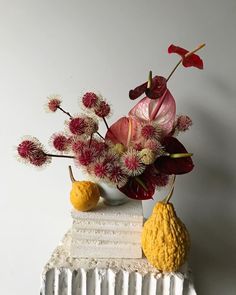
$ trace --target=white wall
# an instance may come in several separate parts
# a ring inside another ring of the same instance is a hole
[[[13,148],[24,134],[33,134],[45,143],[53,132],[62,129],[65,117],[61,114],[44,114],[43,105],[48,94],[59,93],[64,97],[63,106],[73,113],[79,112],[78,97],[86,90],[99,90],[112,104],[114,114],[110,122],[127,113],[133,104],[127,97],[128,90],[145,80],[149,69],[166,76],[177,61],[177,57],[167,55],[168,44],[175,43],[190,49],[205,41],[208,46],[199,53],[205,61],[205,70],[189,69],[179,69],[168,85],[176,99],[179,113],[188,113],[193,119],[195,124],[191,131],[180,138],[193,153],[196,167],[194,172],[178,178],[173,202],[179,215],[185,222],[191,233],[192,239],[191,265],[195,275],[196,286],[200,295],[223,294],[236,294],[236,202],[235,189],[236,163],[235,159],[236,89],[235,77],[236,65],[235,51],[236,45],[236,0],[178,1],[111,1],[107,0],[93,1],[18,0],[9,1],[0,0],[0,93],[1,109],[0,120],[1,186],[0,209],[1,245],[0,294],[38,294],[40,273],[51,252],[70,225],[70,205],[68,199],[70,184],[67,170],[68,160],[54,161],[52,165],[41,172],[15,161]],[[155,202],[151,201],[144,204],[147,215]]]

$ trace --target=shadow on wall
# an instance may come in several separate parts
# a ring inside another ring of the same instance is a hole
[[[194,150],[196,151],[195,161],[196,165],[194,175],[191,179],[192,183],[188,184],[186,193],[193,196],[193,201],[188,209],[193,212],[193,219],[189,215],[188,224],[192,238],[192,249],[190,262],[194,272],[195,283],[197,291],[202,295],[221,294],[236,294],[236,199],[235,170],[236,162],[233,156],[236,145],[236,141],[233,137],[234,127],[230,121],[233,118],[224,118],[224,121],[211,111],[207,102],[208,109],[197,105],[191,106],[196,117],[197,132],[198,136],[197,140],[193,140]],[[230,108],[230,102],[227,107]]]

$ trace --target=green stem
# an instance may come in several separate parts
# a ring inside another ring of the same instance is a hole
[[[171,198],[173,194],[174,188],[176,177],[176,175],[174,175],[174,176],[171,189],[169,193],[162,201],[163,202],[167,204]]]
[[[169,157],[175,159],[181,158],[192,157],[193,155],[193,153],[176,153],[172,154],[169,154]]]
[[[169,75],[166,80],[167,83],[168,81],[174,73],[181,63],[182,62],[182,58],[176,65]]]

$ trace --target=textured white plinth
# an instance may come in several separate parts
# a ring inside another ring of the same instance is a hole
[[[137,259],[119,259],[79,258],[81,259],[71,257],[69,251],[71,240],[71,231],[65,237],[62,243],[57,247],[45,268],[42,276],[41,295],[196,295],[192,282],[190,273],[187,269],[187,265],[183,266],[178,273],[169,273],[163,274],[151,266],[145,258]]]
[[[101,202],[98,205],[93,211],[87,212],[81,212],[74,210],[72,212],[73,223],[72,230],[72,238],[70,248],[71,256],[81,258],[90,258],[94,257],[101,258],[142,258],[141,241],[141,235],[143,224],[143,214],[141,202],[131,200],[126,203],[119,206],[108,206]]]

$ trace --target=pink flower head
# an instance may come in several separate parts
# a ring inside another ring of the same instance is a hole
[[[135,176],[139,175],[144,171],[145,167],[142,163],[139,155],[137,151],[133,150],[130,150],[128,151],[122,155],[121,159],[122,165],[122,167],[126,174],[131,176]]]
[[[75,156],[77,156],[76,158],[80,165],[84,166],[88,166],[90,164],[94,161],[94,155],[93,150],[86,147],[87,148],[83,148],[80,153]]]
[[[30,139],[26,139],[21,142],[18,146],[17,149],[19,156],[27,162],[35,166],[42,166],[42,165],[47,163],[50,162],[51,158],[44,152],[42,144],[38,141],[38,139],[31,137],[28,138]]]
[[[92,148],[93,148],[96,153],[96,154],[101,155],[105,152],[107,148],[107,144],[103,141],[96,139],[92,139],[90,146]]]
[[[154,139],[159,138],[161,131],[159,127],[154,125],[155,124],[144,124],[141,129],[141,136],[146,140],[150,139]]]
[[[183,132],[188,130],[190,126],[192,126],[193,123],[192,122],[191,118],[185,115],[180,115],[182,116],[178,116],[175,127],[178,131],[182,131]]]
[[[132,90],[129,91],[129,96],[132,100],[136,99],[145,93],[148,98],[153,99],[157,99],[161,97],[165,92],[167,88],[166,84],[166,80],[164,77],[160,76],[155,76],[151,81],[151,86],[152,87],[148,88],[148,82],[146,82]]]
[[[102,100],[102,102],[101,100],[98,104],[94,109],[95,113],[98,117],[104,118],[106,117],[110,114],[111,108],[110,110],[110,105],[106,102]]]
[[[194,54],[194,53],[188,56],[189,51],[183,48],[176,46],[172,44],[173,45],[170,45],[168,49],[168,53],[175,53],[181,56],[182,58],[182,63],[184,67],[196,67],[200,69],[203,69],[203,62],[201,58],[198,55]],[[201,46],[200,48],[202,48]]]
[[[113,163],[110,168],[109,171],[108,178],[111,182],[119,187],[123,187],[127,182],[128,180],[128,176],[124,174],[124,173],[121,168],[117,163]]]
[[[161,144],[158,140],[154,139],[150,139],[146,141],[145,140],[144,147],[149,149],[157,153],[157,154],[161,153],[162,149],[162,145]]]
[[[37,149],[37,147],[34,141],[32,140],[30,140],[26,139],[28,140],[24,140],[18,145],[17,149],[17,153],[18,151],[19,156],[25,159],[26,159],[32,154],[35,149]]]
[[[71,142],[72,150],[75,154],[81,153],[82,149],[86,146],[86,144],[83,140],[76,138],[72,138]]]
[[[34,153],[33,152],[29,158],[30,163],[35,166],[39,167],[49,162],[51,160],[49,160],[50,158],[46,155],[44,151],[40,149],[36,150]]]
[[[80,117],[74,117],[76,118],[72,118],[69,122],[69,130],[70,130],[72,134],[76,135],[80,135],[84,134],[87,126],[85,119],[86,118]]]
[[[52,145],[57,151],[64,152],[68,151],[70,147],[71,143],[71,139],[65,136],[64,134],[60,133],[55,133],[57,134],[53,134],[50,140],[50,141]]]
[[[143,148],[143,143],[139,141],[139,142],[132,143],[134,144],[132,146],[133,148],[134,149],[137,151],[141,151]]]
[[[98,124],[96,120],[91,117],[85,117],[85,126],[86,124],[85,131],[84,130],[85,134],[89,136],[97,132],[98,130]]]
[[[58,95],[52,95],[54,96],[50,96],[48,99],[47,107],[49,111],[53,112],[57,112],[55,111],[59,108],[57,107],[60,107],[61,101],[61,97]]]
[[[103,158],[99,158],[98,160],[93,163],[92,171],[95,176],[96,177],[100,178],[104,178],[108,175],[109,171],[109,164],[105,162]]]
[[[91,92],[87,92],[83,95],[82,100],[82,102],[84,106],[85,107],[89,109],[93,108],[94,107],[95,107],[99,100],[98,96],[95,93]]]

